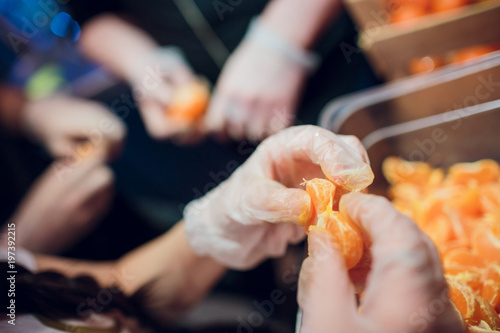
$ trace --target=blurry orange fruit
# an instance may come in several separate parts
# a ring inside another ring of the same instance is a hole
[[[453,63],[463,63],[474,59],[492,52],[497,51],[494,47],[490,45],[479,45],[475,46],[456,51],[454,53],[450,62]]]
[[[483,225],[478,227],[476,231],[473,235],[471,241],[472,247],[476,253],[487,261],[496,263],[500,264],[500,235],[496,231],[494,226]],[[500,224],[500,221],[496,222]]]
[[[427,73],[431,72],[436,69],[443,66],[444,64],[443,60],[439,57],[435,56],[424,56],[426,57],[412,59],[409,64],[409,70],[410,74],[418,74]]]
[[[464,249],[456,249],[448,252],[443,258],[444,266],[461,266],[481,268],[486,268],[486,261],[480,256],[468,250]]]
[[[180,123],[190,125],[200,118],[205,112],[208,106],[210,97],[210,93],[207,83],[200,81],[194,81],[179,87],[174,91],[171,104],[168,107],[165,114],[171,119]]]
[[[469,0],[433,0],[431,4],[431,12],[442,12],[466,6],[472,2]]]
[[[467,324],[475,324],[479,323],[480,311],[480,306],[476,298],[472,289],[468,286],[460,282],[455,279],[448,279],[449,289],[449,295],[451,300],[455,305],[459,311],[463,318]]]

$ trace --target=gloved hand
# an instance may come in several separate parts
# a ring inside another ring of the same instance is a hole
[[[216,85],[214,95],[206,117],[207,130],[220,133],[224,136],[228,135],[235,140],[249,139],[253,141],[260,140],[293,124],[296,113],[296,107],[308,73],[308,69],[301,57],[306,51],[296,49],[257,21],[253,23],[246,37],[234,52],[227,62]]]
[[[166,111],[171,101],[175,88],[200,79],[193,72],[191,68],[185,59],[183,53],[177,47],[164,47],[157,50],[137,63],[126,76],[132,87],[133,93],[146,128],[150,135],[156,139],[167,139],[172,138],[181,140],[186,140],[190,137],[198,137],[201,131],[198,126],[188,128],[181,126],[176,122],[168,118]]]
[[[400,213],[384,198],[357,193],[352,193],[341,198],[341,206],[353,220],[361,225],[371,238],[372,266],[364,296],[361,300],[361,311],[358,311],[353,285],[349,279],[343,258],[324,233],[313,231],[309,234],[309,246],[310,256],[304,261],[299,278],[298,302],[303,311],[301,333],[362,332],[390,332],[455,333],[464,332],[464,328],[458,313],[448,297],[448,290],[441,266],[437,249],[427,236],[407,217]]]
[[[184,211],[187,238],[191,246],[197,254],[210,256],[231,268],[242,269],[249,269],[269,257],[277,257],[284,253],[288,244],[300,241],[305,236],[303,226],[311,215],[311,201],[309,196],[300,186],[304,178],[326,177],[350,190],[360,190],[368,186],[373,180],[373,175],[368,163],[367,155],[359,140],[350,136],[338,136],[326,130],[313,126],[301,126],[287,129],[265,140],[248,160],[227,180],[201,198],[190,203]]]
[[[120,153],[126,133],[126,127],[122,120],[116,116],[104,106],[96,102],[64,96],[54,96],[45,99],[28,102],[24,109],[21,120],[24,131],[35,140],[39,142],[56,158],[69,157],[79,159],[91,154],[102,161],[109,161]],[[81,146],[84,142],[86,146]]]

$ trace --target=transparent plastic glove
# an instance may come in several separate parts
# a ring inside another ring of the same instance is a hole
[[[157,50],[138,63],[127,75],[133,90],[134,97],[138,104],[139,109],[146,128],[149,134],[156,139],[163,139],[176,138],[180,140],[185,139],[190,136],[198,136],[199,129],[195,127],[189,128],[181,126],[176,122],[169,118],[166,112],[171,101],[176,88],[200,79],[193,72],[180,49],[176,47],[164,47]]]
[[[371,238],[373,261],[364,295],[361,301],[361,311],[358,310],[354,289],[346,270],[343,258],[324,233],[312,231],[309,237],[309,246],[310,256],[304,261],[299,280],[298,302],[303,312],[301,333],[361,332],[428,333],[459,333],[465,331],[458,313],[449,299],[447,286],[441,266],[437,250],[428,237],[407,217],[399,213],[385,198],[353,192],[343,197],[340,203],[351,218],[363,227]]]
[[[126,127],[122,120],[115,115],[102,104],[91,101],[65,96],[55,96],[45,99],[28,102],[22,116],[22,125],[26,133],[41,144],[56,158],[67,157],[83,158],[90,154],[104,161],[109,161],[120,153],[126,134]]]
[[[249,139],[253,141],[258,141],[293,124],[296,113],[296,107],[301,94],[308,71],[306,51],[297,49],[258,22],[254,22],[246,37],[231,56],[226,64],[216,85],[214,94],[206,119],[207,127],[209,131],[220,133],[223,137],[227,135],[236,140]]]
[[[250,269],[268,257],[278,257],[284,253],[288,244],[300,241],[304,236],[303,224],[308,220],[311,214],[310,197],[300,186],[304,178],[327,177],[350,190],[360,190],[372,183],[373,177],[364,148],[356,138],[348,136],[338,136],[324,129],[313,126],[301,126],[287,129],[265,140],[248,160],[226,181],[200,199],[189,203],[184,212],[187,238],[192,248],[200,255],[208,255],[231,268]]]

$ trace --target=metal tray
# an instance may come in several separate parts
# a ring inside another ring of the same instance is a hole
[[[458,162],[468,162],[486,158],[494,159],[500,162],[500,55],[458,69],[418,78],[409,78],[399,82],[341,98],[332,102],[322,114],[320,125],[337,133],[355,135],[361,140],[367,149],[375,176],[375,180],[370,190],[374,193],[385,194],[388,186],[381,172],[381,164],[387,156],[398,156],[411,161],[426,161],[437,167],[446,167]],[[485,89],[483,79],[495,82],[496,86]],[[464,101],[471,106],[463,107]],[[480,104],[467,103],[474,100]]]

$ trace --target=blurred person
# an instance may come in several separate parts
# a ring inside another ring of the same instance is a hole
[[[338,45],[345,37],[350,44],[354,39],[349,36],[349,25],[343,16],[333,28],[331,23],[341,14],[341,5],[339,0],[316,0],[312,2],[297,0],[272,0],[240,1],[229,3],[221,1],[210,2],[194,0],[183,1],[173,0],[166,1],[154,0],[136,2],[125,0],[115,0],[106,4],[96,1],[73,1],[74,15],[83,26],[80,44],[82,52],[120,77],[132,86],[147,131],[156,139],[180,136],[182,129],[165,116],[165,111],[171,101],[172,93],[176,87],[196,79],[199,73],[215,83],[214,94],[203,125],[205,130],[238,140],[248,139],[257,141],[294,123],[296,119],[298,105],[308,82],[310,88],[301,104],[302,115],[300,121],[308,123],[316,122],[319,111],[334,95],[335,91],[363,85],[355,79],[366,68],[356,60],[349,69],[352,78],[344,78],[343,71],[348,72],[343,63],[351,63],[352,59],[345,59]],[[102,14],[110,11],[117,15]],[[324,58],[321,66],[320,57]]]
[[[184,219],[167,233],[113,262],[93,263],[20,252],[23,265],[16,280],[16,291],[18,296],[16,326],[9,326],[7,319],[0,323],[3,332],[8,333],[21,329],[36,332],[72,331],[77,330],[105,332],[139,332],[170,331],[174,320],[205,295],[229,268],[250,269],[267,258],[282,256],[288,244],[297,242],[305,236],[303,226],[312,214],[309,195],[298,187],[303,177],[327,177],[353,191],[360,191],[370,184],[373,178],[366,155],[359,141],[353,137],[337,136],[325,130],[311,126],[287,129],[266,140],[249,160],[225,182],[205,196],[191,203],[186,209]],[[433,297],[447,290],[436,249],[419,229],[386,201],[358,193],[342,198],[341,205],[346,205],[347,213],[365,228],[373,240],[373,277],[368,282],[366,300],[372,299],[372,304],[367,303],[365,309],[373,308],[369,320],[356,317],[355,296],[343,261],[330,242],[319,235],[311,233],[311,258],[305,263],[299,284],[299,301],[304,311],[304,322],[300,332],[328,332],[340,326],[350,332],[398,332],[402,330],[415,331],[404,317],[397,317],[398,326],[391,326],[394,315],[405,316],[428,304]],[[445,293],[446,314],[438,318],[424,332],[459,332],[463,330],[458,316]],[[412,293],[401,306],[402,289]],[[318,248],[329,250],[330,256],[318,255]],[[384,296],[373,305],[373,298],[385,290]],[[351,309],[351,316],[340,315]],[[9,313],[7,307],[2,307],[4,313]],[[332,309],[324,304],[336,305]]]
[[[101,104],[77,98],[57,95],[37,100],[26,100],[20,90],[4,84],[0,89],[0,124],[14,135],[25,136],[46,149],[56,159],[33,184],[9,220],[16,223],[17,239],[18,245],[30,250],[43,253],[56,253],[66,250],[91,231],[109,207],[113,191],[113,175],[111,170],[104,164],[119,155],[125,136],[125,128],[122,121]],[[3,239],[2,244],[7,240]]]

